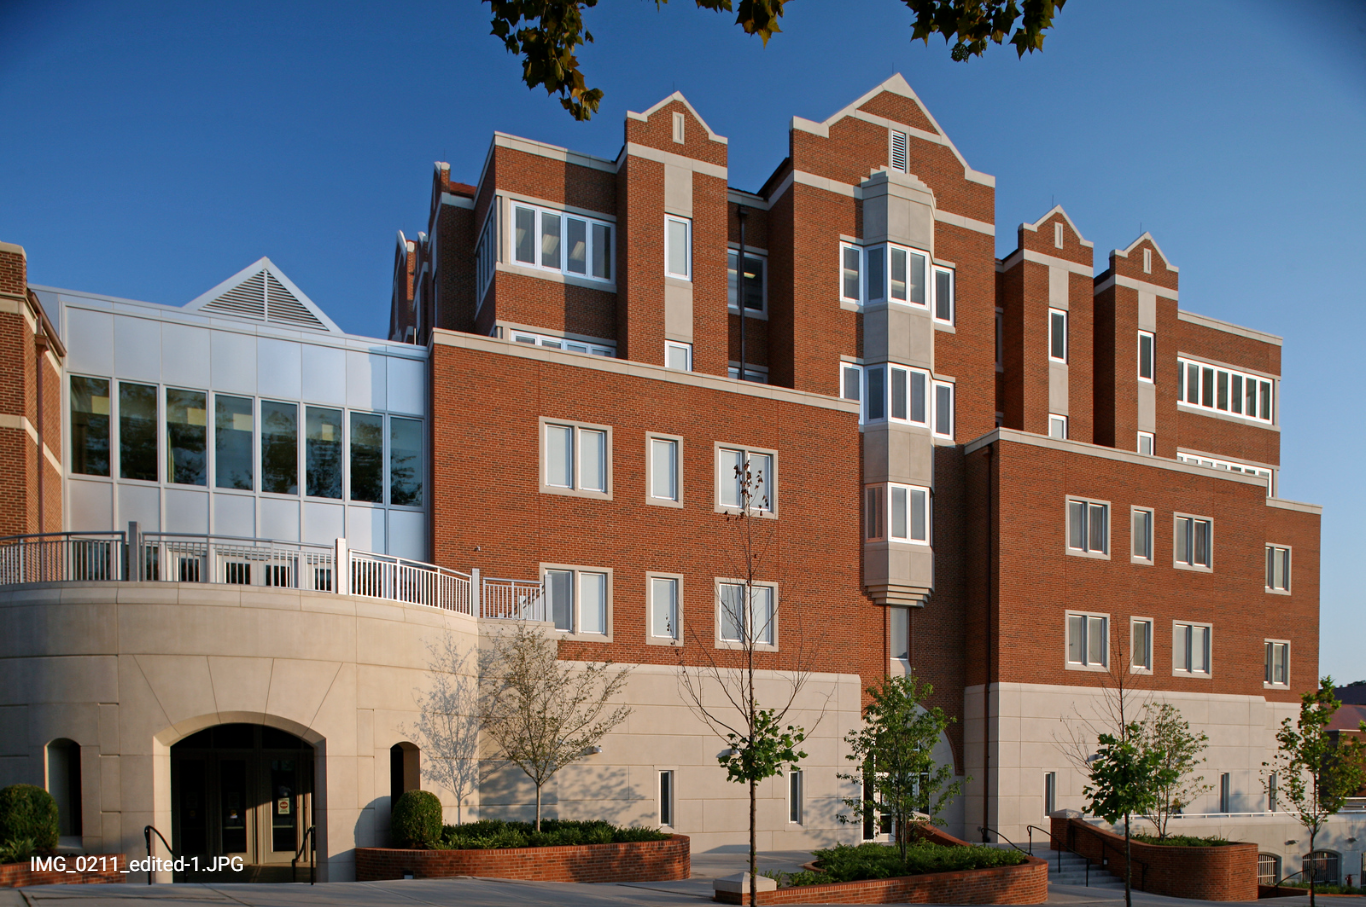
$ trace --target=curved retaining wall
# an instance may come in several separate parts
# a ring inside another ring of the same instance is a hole
[[[1015,866],[928,874],[888,879],[792,887],[757,893],[757,904],[887,904],[920,903],[970,905],[1005,904],[1042,904],[1048,898],[1048,864],[1039,858],[1029,857],[1028,862]],[[717,892],[715,899],[723,903],[749,904],[749,893]]]
[[[1148,844],[1131,841],[1133,865],[1132,885],[1137,890],[1173,897],[1217,901],[1255,901],[1258,897],[1257,844],[1239,843],[1215,847],[1178,847]],[[1106,869],[1121,880],[1125,873],[1124,837],[1101,829],[1075,817],[1051,819],[1052,841],[1065,840],[1071,849],[1094,861],[1107,860]]]
[[[606,844],[471,850],[425,850],[386,848],[355,848],[357,881],[400,880],[410,873],[413,878],[446,878],[464,876],[542,881],[578,882],[649,881],[684,880],[691,876],[690,841],[687,836],[672,835],[668,840]]]

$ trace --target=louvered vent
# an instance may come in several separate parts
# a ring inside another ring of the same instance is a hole
[[[224,293],[216,299],[202,307],[202,311],[235,315],[264,321],[266,319],[265,272],[260,272],[233,288]]]
[[[265,273],[268,297],[267,320],[271,322],[310,328],[326,330],[326,326],[271,274]]]
[[[896,131],[891,131],[891,168],[901,172],[908,172],[907,134]]]

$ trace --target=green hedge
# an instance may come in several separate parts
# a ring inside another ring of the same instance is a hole
[[[429,791],[411,790],[402,794],[392,807],[390,837],[394,846],[432,848],[438,846],[442,831],[442,808],[439,798]]]
[[[1162,846],[1183,847],[1213,847],[1230,845],[1234,842],[1217,836],[1199,837],[1184,835],[1168,835],[1165,839],[1160,839],[1156,836],[1143,834],[1134,834],[1131,839],[1145,844]]]
[[[651,828],[618,826],[605,821],[543,820],[541,832],[535,832],[533,823],[484,820],[457,826],[448,825],[443,828],[439,849],[487,849],[559,846],[665,840],[671,836]]]
[[[858,846],[838,845],[832,849],[815,851],[814,855],[820,866],[820,872],[805,871],[785,876],[782,881],[789,885],[809,885],[892,878],[931,873],[992,868],[1018,865],[1027,861],[1024,853],[1015,850],[976,846],[947,846],[919,839],[908,847],[906,861],[902,862],[898,847],[872,843]]]
[[[41,852],[54,850],[58,846],[59,824],[58,807],[53,797],[43,788],[25,784],[15,784],[0,790],[0,844],[9,844],[21,841],[32,841],[32,847]]]

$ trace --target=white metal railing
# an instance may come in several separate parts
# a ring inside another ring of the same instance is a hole
[[[190,582],[273,587],[319,591],[333,591],[334,546],[239,537],[172,533],[139,533],[134,569],[137,580],[149,581]]]
[[[488,619],[545,621],[548,617],[543,583],[489,577],[482,580],[480,617]]]
[[[126,538],[123,532],[64,532],[17,536],[0,540],[0,585],[66,581],[115,581],[124,579]]]
[[[348,550],[350,594],[422,605],[455,611],[474,616],[471,575],[429,564],[377,553]]]

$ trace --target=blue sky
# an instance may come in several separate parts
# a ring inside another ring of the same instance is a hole
[[[790,117],[821,120],[894,72],[902,72],[973,166],[997,177],[998,255],[1015,247],[1015,227],[1061,202],[1097,251],[1097,264],[1148,229],[1181,272],[1182,307],[1284,336],[1282,495],[1324,504],[1320,670],[1342,680],[1366,679],[1366,615],[1360,566],[1366,545],[1362,341],[1366,334],[1366,286],[1360,274],[1366,235],[1366,7],[1355,0],[1200,0],[1071,0],[1039,53],[1020,60],[1003,47],[965,65],[951,63],[941,40],[910,44],[910,13],[896,0],[796,0],[767,49],[719,16],[679,0],[659,11],[646,0],[604,0],[587,21],[598,42],[581,53],[591,83],[607,92],[598,117],[575,124],[554,101],[521,86],[519,65],[488,33],[487,7],[469,0],[403,4],[236,2],[229,4],[10,2],[0,5],[0,105],[8,127],[0,159],[0,239],[27,247],[31,281],[180,306],[265,254],[349,332],[385,334],[395,231],[424,229],[433,160],[450,161],[454,178],[476,181],[493,129],[614,158],[623,138],[623,116],[680,89],[729,145],[732,185],[756,190],[785,155]]]

